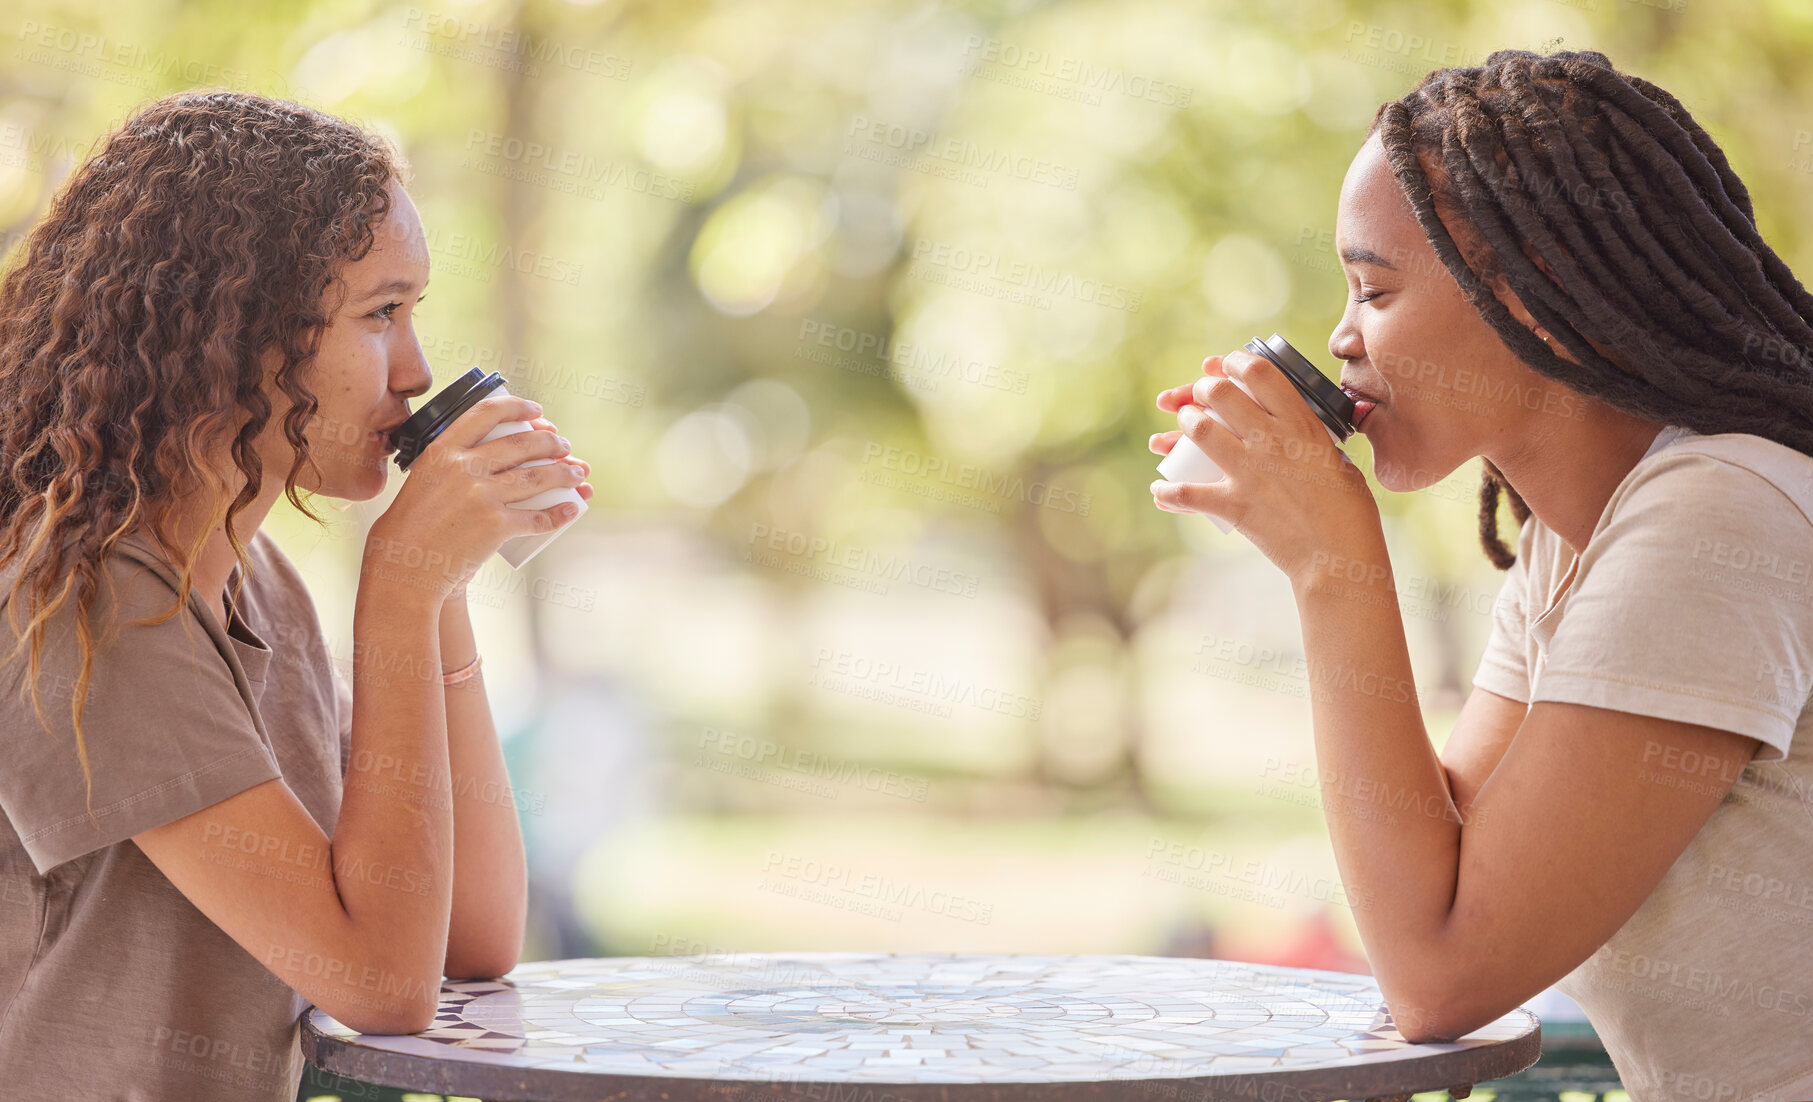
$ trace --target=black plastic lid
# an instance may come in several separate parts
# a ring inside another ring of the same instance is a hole
[[[407,470],[424,449],[468,408],[497,388],[505,385],[505,379],[497,372],[486,373],[480,368],[474,367],[445,387],[392,433],[392,441],[396,447],[394,458],[400,468]]]
[[[1355,410],[1355,401],[1325,376],[1280,335],[1275,333],[1265,342],[1256,337],[1246,343],[1247,350],[1265,358],[1280,368],[1304,396],[1311,408],[1329,429],[1344,442],[1356,431],[1352,421]]]

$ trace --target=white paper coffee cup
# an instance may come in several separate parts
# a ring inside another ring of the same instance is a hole
[[[554,487],[524,500],[510,503],[511,508],[527,510],[545,509],[568,501],[578,506],[578,514],[548,532],[531,533],[510,538],[501,545],[497,553],[514,568],[519,568],[530,560],[587,511],[588,505],[574,487]],[[484,443],[521,432],[537,430],[527,421],[501,422],[478,443]],[[525,461],[519,467],[539,466],[554,463],[554,459],[541,458]],[[507,393],[507,388],[499,386],[494,393]]]

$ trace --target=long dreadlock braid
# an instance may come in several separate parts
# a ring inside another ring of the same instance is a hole
[[[1381,104],[1368,135],[1379,130],[1388,162],[1436,254],[1507,348],[1537,372],[1629,414],[1706,433],[1752,433],[1813,455],[1813,298],[1757,232],[1749,194],[1718,146],[1675,97],[1645,80],[1618,72],[1601,52],[1499,50],[1480,67],[1436,69],[1401,99]],[[1479,533],[1484,552],[1502,570],[1516,560],[1498,536],[1498,500],[1503,490],[1520,525],[1530,510],[1495,465],[1486,460],[1479,498]],[[1512,290],[1534,319],[1578,361],[1564,359],[1512,316],[1493,288]]]

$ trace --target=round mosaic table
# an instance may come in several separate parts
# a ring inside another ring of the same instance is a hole
[[[446,981],[435,1024],[417,1035],[360,1035],[315,1008],[304,1017],[303,1050],[311,1062],[330,1072],[379,1084],[504,1102],[597,1100],[861,1102],[1217,1102],[1316,1102],[1399,1097],[1444,1087],[1463,1098],[1475,1083],[1510,1075],[1536,1062],[1541,1052],[1540,1022],[1521,1008],[1452,1043],[1411,1045],[1397,1033],[1371,976],[1193,958],[963,954],[781,953],[582,959],[524,964],[499,981]]]

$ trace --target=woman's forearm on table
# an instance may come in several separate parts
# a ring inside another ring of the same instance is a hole
[[[1393,574],[1382,533],[1346,557],[1321,556],[1310,571],[1293,580],[1308,668],[1316,753],[1324,809],[1337,862],[1374,975],[1402,1028],[1412,1014],[1431,1015],[1445,975],[1444,936],[1458,880],[1462,828],[1444,771],[1427,735],[1413,678]]]
[[[521,951],[526,915],[527,880],[525,854],[514,798],[487,697],[482,671],[444,689],[454,817],[454,883],[445,974],[455,978],[493,978],[515,967]],[[440,619],[440,647],[443,665],[450,671],[465,666],[478,652],[463,589],[445,600]]]

